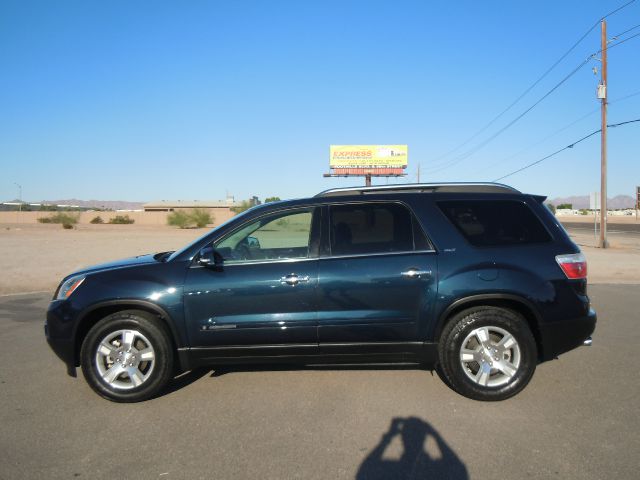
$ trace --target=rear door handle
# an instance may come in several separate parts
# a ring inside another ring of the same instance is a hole
[[[280,282],[281,284],[285,284],[289,285],[294,286],[301,282],[308,282],[309,280],[309,276],[299,276],[294,273],[292,273],[285,276],[281,277]]]
[[[432,274],[431,270],[421,270],[413,268],[410,268],[409,270],[402,272],[401,273],[402,276],[409,278],[417,278],[428,277]]]

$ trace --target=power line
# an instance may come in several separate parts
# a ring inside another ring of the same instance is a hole
[[[620,97],[609,102],[607,103],[610,104],[617,103],[627,99],[631,98],[635,96],[640,95],[640,90],[636,91],[623,97]]]
[[[640,24],[638,24],[626,30],[625,31],[613,36],[611,39],[614,40],[618,39],[621,36],[639,27],[640,27]]]
[[[514,158],[519,156],[564,131],[576,124],[600,111],[600,106],[586,114],[548,135],[542,139],[536,142],[501,160],[483,168],[482,171],[485,171],[493,168]],[[481,171],[476,172],[481,174]]]
[[[610,124],[606,127],[613,128],[633,123],[640,122],[640,119],[633,119],[635,120],[631,120],[623,122],[622,122],[615,124]]]
[[[566,130],[576,124],[600,111],[600,107],[597,107],[579,118],[551,133],[540,140],[499,161],[487,166],[483,167],[482,171],[489,170],[520,155],[543,143],[553,137]],[[612,100],[608,102],[608,105],[619,103],[635,96],[640,95],[640,90],[632,93]],[[477,171],[476,173],[481,173],[481,171]]]
[[[572,148],[576,145],[596,134],[602,131],[599,129],[583,137],[572,144],[560,149],[555,152],[525,166],[508,174],[498,178],[493,181],[496,182],[520,172],[538,164],[560,153],[565,150]]]
[[[569,145],[550,154],[542,158],[524,166],[510,173],[493,180],[495,182],[497,182],[513,175],[527,169],[540,163],[560,153],[565,150],[570,149],[587,139],[601,132],[603,130],[598,129],[583,137]],[[636,119],[627,121],[614,124],[607,125],[607,127],[612,128],[618,127],[624,125],[633,123],[640,122],[640,118]]]
[[[590,55],[558,83],[533,104],[510,122],[482,142],[466,152],[459,156],[431,169],[429,173],[436,173],[451,167],[461,162],[475,153],[482,148],[513,125],[532,110],[581,69],[600,53],[602,53],[602,48],[596,52]],[[636,37],[640,36],[640,33],[638,33],[607,47],[607,51],[623,43]]]
[[[621,10],[633,3],[636,1],[634,0],[632,0],[624,4],[618,8],[610,12],[604,16],[599,20],[595,23],[598,24],[601,20],[605,19]]]
[[[583,61],[559,82],[533,104],[512,120],[511,121],[485,140],[460,156],[451,160],[445,164],[435,168],[429,173],[434,173],[451,167],[459,163],[475,153],[480,149],[485,146],[513,125],[527,114],[543,101],[589,62],[593,58],[595,54],[592,54]]]
[[[630,40],[639,36],[640,36],[640,32],[636,34],[631,36],[627,38],[608,46],[607,45],[607,50],[609,50],[618,46]],[[599,53],[603,50],[601,50],[597,53]]]
[[[601,20],[607,18],[635,2],[637,0],[631,0],[603,16],[590,27],[564,54],[557,60],[532,84],[509,105],[477,132],[453,149],[438,157],[433,160],[435,162],[455,152],[476,138],[485,131],[507,112],[514,106],[536,86],[563,60],[585,39],[592,30],[598,26]],[[624,32],[618,35],[626,33]]]

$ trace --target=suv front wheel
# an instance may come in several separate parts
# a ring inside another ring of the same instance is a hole
[[[488,401],[504,400],[520,392],[528,383],[532,377],[537,363],[537,350],[535,340],[525,319],[518,313],[507,309],[489,306],[472,308],[458,313],[446,325],[440,338],[439,347],[439,370],[448,384],[459,393],[469,398]]]
[[[115,313],[104,318],[91,328],[83,342],[81,350],[81,364],[84,375],[92,389],[105,398],[119,402],[136,402],[153,397],[164,387],[171,378],[173,365],[173,352],[170,341],[164,329],[143,312],[135,311],[124,311]]]

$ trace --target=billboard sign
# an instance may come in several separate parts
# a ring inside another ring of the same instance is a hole
[[[335,169],[406,169],[408,160],[408,145],[330,145],[330,168]]]
[[[640,209],[640,186],[637,186],[636,189],[636,209]]]

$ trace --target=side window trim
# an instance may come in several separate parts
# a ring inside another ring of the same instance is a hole
[[[434,245],[424,230],[420,221],[416,214],[412,210],[410,207],[408,207],[412,217],[413,240],[414,242],[414,250],[419,251],[435,251]],[[419,235],[421,236],[427,248],[419,248],[417,244]]]
[[[355,254],[357,253],[349,254],[331,255],[323,257],[319,257],[320,260],[348,258],[370,257],[385,256],[408,255],[427,254],[433,254],[437,253],[435,249],[428,249],[424,250],[399,251],[389,252],[383,252],[367,253]]]

